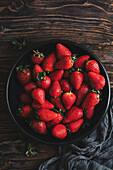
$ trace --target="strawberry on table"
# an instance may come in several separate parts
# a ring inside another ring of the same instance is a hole
[[[37,110],[37,115],[39,116],[40,120],[44,121],[45,122],[51,121],[51,120],[56,118],[57,117],[57,113],[55,113],[55,112],[48,109],[44,109],[42,108]]]
[[[92,106],[92,107],[85,109],[86,118],[89,119],[91,119],[94,113],[95,106]]]
[[[60,60],[59,61],[55,63],[54,68],[55,69],[63,69],[61,70],[65,69],[63,70],[71,68],[73,66],[74,62],[71,58],[72,57],[66,56]]]
[[[39,108],[52,109],[54,108],[54,105],[47,100],[46,99],[44,104],[40,104],[36,101],[34,100],[32,103],[32,107],[35,108]]]
[[[40,52],[37,50],[33,50],[33,52],[31,56],[31,61],[35,64],[41,64],[44,59],[44,54]]]
[[[74,133],[77,132],[83,123],[83,119],[81,119],[70,123],[67,125],[68,129],[70,132],[70,133]]]
[[[71,52],[68,48],[63,45],[59,43],[56,45],[57,57],[59,60],[65,57],[66,56],[70,56],[71,58],[72,53]]]
[[[37,81],[37,85],[42,88],[45,89],[47,89],[51,84],[51,80],[47,75],[46,77],[46,72],[40,72],[42,73],[37,73],[36,79]]]
[[[62,100],[64,104],[66,109],[69,110],[74,103],[76,99],[76,95],[74,93],[70,92],[67,92],[63,94],[62,99]]]
[[[31,121],[31,128],[37,133],[41,133],[39,134],[46,135],[47,133],[47,128],[45,122],[41,121],[38,121],[34,119]]]
[[[82,108],[86,108],[85,109],[89,108],[98,104],[100,100],[100,95],[94,92],[91,92],[87,94],[82,104]]]
[[[83,116],[83,110],[80,108],[76,106],[73,106],[71,109],[66,112],[63,119],[63,123],[69,123],[75,121],[79,119]]]
[[[23,67],[22,65],[16,68],[18,81],[19,81],[21,85],[25,85],[31,81],[32,80],[31,73],[29,66],[30,65],[26,65]]]
[[[54,70],[54,64],[55,64],[57,60],[56,57],[55,52],[53,52],[50,54],[44,59],[43,63],[42,67],[43,66],[44,71],[51,72]]]
[[[28,83],[26,86],[25,84],[25,88],[24,86],[26,92],[31,93],[33,89],[34,90],[36,87],[37,89],[37,86],[35,82],[32,82]]]
[[[62,121],[63,117],[61,114],[62,113],[57,113],[57,117],[54,119],[53,119],[45,124],[47,124],[47,128],[48,126],[49,128],[55,125],[60,123]]]
[[[78,90],[80,87],[83,81],[83,74],[82,73],[78,71],[75,71],[71,73],[70,77],[70,81],[72,84],[74,88]]]
[[[57,138],[62,139],[64,139],[67,135],[67,131],[66,127],[62,124],[58,124],[54,126],[52,130],[52,135]]]
[[[94,60],[90,60],[86,62],[86,66],[85,67],[88,72],[90,72],[88,71],[94,72],[99,74],[100,72],[99,64]]]
[[[54,81],[51,86],[49,90],[49,94],[53,97],[57,97],[61,95],[61,89],[60,85],[58,81]]]
[[[66,111],[66,110],[63,105],[61,98],[61,96],[59,96],[55,98],[50,98],[51,103],[58,109],[63,110],[61,111]]]
[[[102,89],[105,85],[105,78],[101,75],[97,73],[91,72],[88,73],[88,74],[90,82],[91,88],[93,88],[97,90],[98,90]]]
[[[18,108],[18,114],[19,114],[24,118],[29,118],[29,116],[33,114],[33,110],[31,106],[27,104],[28,105],[23,105],[23,106]]]
[[[73,88],[69,80],[67,79],[62,79],[60,82],[61,90],[62,88],[63,92],[70,92]]]
[[[30,94],[25,92],[21,94],[20,97],[21,102],[25,104],[31,104],[32,103],[32,99]]]
[[[49,74],[49,78],[50,77],[52,81],[58,81],[62,78],[64,71],[62,70],[59,70],[55,71]]]
[[[37,88],[33,90],[31,94],[32,98],[38,102],[38,103],[43,104],[45,103],[45,91],[44,90],[40,88]]]
[[[33,69],[33,76],[36,81],[36,78],[37,74],[43,72],[43,69],[37,64],[36,64]]]
[[[74,65],[76,68],[82,68],[83,69],[85,65],[86,61],[91,57],[88,55],[82,55],[84,56],[77,57],[75,62]]]

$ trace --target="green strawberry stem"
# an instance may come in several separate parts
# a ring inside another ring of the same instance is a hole
[[[90,91],[98,94],[100,94],[100,90],[93,89]]]
[[[34,58],[35,57],[38,56],[38,58],[44,57],[44,54],[40,52],[37,50],[33,50],[34,55],[33,53]]]
[[[16,67],[16,71],[18,72],[22,72],[26,73],[26,70],[30,71],[28,70],[30,70],[29,67],[31,66],[27,65],[23,66],[24,65],[19,65],[21,66]]]
[[[35,157],[33,156],[37,155],[36,146],[33,144],[28,143],[27,147],[27,151],[25,153],[26,156],[29,157]]]
[[[76,62],[77,58],[77,54],[73,54],[72,53],[71,58],[73,61],[73,63]]]
[[[78,72],[82,72],[84,71],[80,68],[77,68],[74,66],[70,68],[70,73],[77,71]]]
[[[36,79],[39,80],[45,80],[46,79],[45,75],[46,77],[46,72],[40,72],[42,73],[37,73]]]

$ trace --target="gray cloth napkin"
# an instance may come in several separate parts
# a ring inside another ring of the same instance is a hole
[[[112,98],[110,106],[106,115],[101,123],[96,129],[95,131],[94,131],[88,136],[81,141],[80,145],[73,144],[62,146],[59,147],[59,155],[55,157],[54,157],[40,165],[39,170],[91,170],[113,170],[113,136],[112,132],[113,120],[113,100]]]

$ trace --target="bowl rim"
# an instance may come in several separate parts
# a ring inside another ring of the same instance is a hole
[[[79,43],[77,43],[72,41],[59,39],[50,39],[52,40],[44,41],[40,42],[35,45],[33,45],[29,48],[27,49],[19,55],[18,59],[14,62],[13,66],[10,71],[8,77],[6,85],[6,101],[8,109],[8,112],[9,110],[11,116],[16,124],[22,132],[33,139],[37,141],[45,144],[56,145],[65,145],[69,144],[76,143],[79,141],[80,141],[89,135],[96,129],[103,119],[108,109],[110,102],[111,91],[110,86],[110,82],[108,74],[105,68],[99,58],[91,51],[90,50]],[[81,136],[79,138],[68,141],[64,141],[65,139],[63,141],[56,143],[58,142],[49,142],[42,139],[36,137],[31,134],[30,134],[21,126],[20,125],[16,120],[11,110],[9,102],[9,87],[10,79],[14,69],[17,64],[21,59],[22,58],[31,51],[31,50],[48,43],[48,44],[53,42],[54,43],[69,43],[79,47],[80,48],[84,49],[82,50],[88,51],[88,53],[96,58],[98,62],[101,66],[104,71],[104,73],[105,73],[108,84],[108,98],[105,111],[101,118],[100,119],[97,123],[97,124],[94,125],[91,130],[90,130]]]

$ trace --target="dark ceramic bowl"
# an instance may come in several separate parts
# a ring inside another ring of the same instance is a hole
[[[73,42],[62,40],[52,40],[38,44],[29,49],[21,55],[15,63],[13,67],[10,72],[7,83],[6,94],[7,103],[9,111],[11,115],[15,122],[23,132],[35,140],[36,140],[43,143],[50,144],[58,145],[63,144],[67,144],[74,143],[80,141],[85,137],[95,130],[95,129],[101,122],[107,111],[109,105],[110,99],[110,83],[108,75],[105,68],[97,57],[96,55],[95,55],[87,49]],[[52,136],[51,133],[45,136],[35,133],[30,127],[30,126],[25,123],[24,119],[20,118],[16,115],[16,111],[20,102],[19,100],[19,96],[22,92],[25,89],[18,83],[16,75],[16,67],[20,65],[26,64],[30,64],[30,58],[33,49],[37,49],[42,52],[47,56],[50,53],[55,50],[56,45],[58,42],[62,43],[64,45],[69,48],[72,52],[72,53],[76,53],[80,55],[82,55],[86,54],[92,56],[89,58],[96,60],[99,64],[101,72],[101,74],[105,77],[106,81],[106,84],[103,90],[103,94],[102,96],[103,100],[96,106],[94,115],[92,119],[92,123],[91,126],[83,129],[82,128],[77,132],[73,134],[62,140],[57,139]]]

